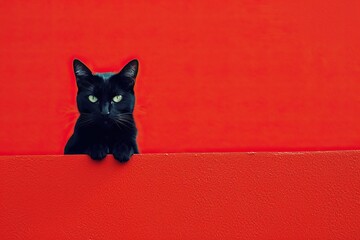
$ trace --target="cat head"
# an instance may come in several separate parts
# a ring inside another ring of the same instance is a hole
[[[83,63],[76,59],[72,62],[78,88],[77,99],[77,104],[80,114],[89,114],[96,117],[105,118],[113,118],[123,114],[131,114],[133,111],[135,102],[134,87],[139,65],[136,59],[129,62],[122,70],[117,73],[112,73],[108,72],[104,73],[94,73]]]

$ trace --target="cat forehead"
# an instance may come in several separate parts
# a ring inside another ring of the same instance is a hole
[[[116,74],[111,72],[106,72],[104,73],[94,73],[94,75],[99,77],[103,79],[103,80],[107,80]]]
[[[98,94],[103,94],[107,95],[108,94],[112,94],[112,92],[122,92],[124,91],[121,79],[113,78],[112,77],[116,75],[116,73],[112,73],[108,72],[110,73],[94,73],[92,79],[89,80],[90,84],[91,85],[85,89],[88,90],[92,92],[96,92]]]
[[[121,86],[121,82],[116,76],[118,75],[115,73],[110,72],[106,72],[104,73],[94,73],[93,76],[92,82],[95,86],[96,87],[104,88],[111,87],[119,87]]]

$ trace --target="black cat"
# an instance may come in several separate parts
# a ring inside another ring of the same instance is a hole
[[[88,154],[92,159],[99,160],[105,158],[108,153],[112,153],[114,158],[122,162],[127,162],[134,153],[138,153],[138,149],[136,141],[137,130],[133,116],[134,104],[135,104],[134,85],[138,70],[138,60],[131,60],[119,73],[93,73],[79,60],[75,59],[73,65],[78,88],[77,99],[77,105],[80,115],[76,123],[73,135],[69,139],[65,147],[64,154]]]

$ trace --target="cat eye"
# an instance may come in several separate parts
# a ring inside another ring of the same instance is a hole
[[[89,95],[88,98],[90,102],[95,103],[98,101],[97,97],[96,97],[93,95]]]
[[[114,96],[112,100],[116,103],[120,102],[122,100],[122,96],[120,95],[116,95],[118,96]]]

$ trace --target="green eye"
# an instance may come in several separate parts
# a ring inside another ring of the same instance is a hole
[[[97,97],[96,97],[93,95],[89,95],[88,98],[90,102],[95,103],[98,101]]]
[[[116,95],[118,96],[114,96],[112,100],[116,103],[120,102],[122,100],[122,96],[120,95]]]

